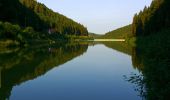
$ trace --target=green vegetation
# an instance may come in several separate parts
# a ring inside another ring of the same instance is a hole
[[[131,37],[132,33],[132,27],[131,29],[132,25],[128,25],[126,26],[125,26],[121,28],[115,30],[107,33],[106,34],[99,37],[99,38],[108,39],[127,39],[125,38]]]
[[[170,14],[168,9],[170,9],[170,1],[168,0],[153,0],[153,1],[150,7],[145,7],[144,10],[134,16],[132,27],[132,34],[133,38],[129,41],[135,41],[135,46],[133,47],[132,58],[133,64],[135,68],[139,69],[142,73],[142,77],[138,76],[133,76],[128,80],[131,82],[139,85],[139,89],[136,89],[141,93],[139,94],[147,100],[169,100],[170,82],[170,62],[169,58],[170,58],[169,54],[170,48]]]
[[[51,41],[62,40],[67,40],[68,38],[64,35],[59,34],[55,35],[51,34],[50,36],[50,34],[46,34],[41,32],[37,32],[31,27],[22,28],[18,25],[15,25],[8,22],[0,22],[0,44],[1,48],[3,45],[3,47],[14,46],[32,45],[38,43],[50,43]]]
[[[29,40],[32,39],[41,39],[39,38],[44,36],[40,36],[41,34],[36,33],[32,27],[27,27],[24,29],[20,29],[22,28],[18,25],[14,25],[8,22],[2,23],[1,21],[0,23],[0,38],[1,42],[0,42],[2,45],[5,44],[9,45],[10,44],[20,45],[20,43],[22,44],[26,43],[29,38]]]
[[[149,7],[145,7],[143,11],[142,10],[139,14],[135,14],[134,19],[133,17],[132,30],[132,35],[135,36],[147,36],[147,35],[156,33],[164,29],[169,28],[170,28],[170,15],[169,11],[170,7],[169,4],[170,6],[170,1],[168,0],[153,0],[151,6]]]
[[[19,42],[19,44],[25,44],[30,41],[33,40],[52,40],[62,40],[66,39],[66,35],[83,36],[88,36],[88,32],[86,28],[82,25],[66,17],[65,16],[55,12],[48,8],[44,5],[40,3],[39,3],[35,0],[1,0],[0,3],[0,7],[1,11],[0,16],[0,40],[11,40]]]

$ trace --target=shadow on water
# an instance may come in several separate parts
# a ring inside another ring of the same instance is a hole
[[[169,97],[170,91],[170,57],[169,53],[170,49],[169,43],[170,45],[170,38],[169,33],[164,33],[160,35],[159,34],[145,38],[143,39],[145,40],[138,38],[136,44],[137,44],[136,47],[133,47],[132,52],[132,61],[134,68],[136,68],[140,71],[142,75],[138,75],[134,74],[127,77],[129,78],[126,77],[126,80],[132,83],[136,84],[137,89],[135,89],[139,92],[140,96],[147,100],[169,100],[170,96]]]
[[[26,81],[34,79],[44,74],[55,67],[59,67],[58,66],[67,62],[81,55],[87,51],[88,45],[89,44],[85,44],[81,45],[77,43],[78,44],[63,44],[55,45],[47,47],[39,47],[19,49],[19,48],[11,50],[6,50],[6,52],[1,51],[0,54],[0,100],[5,100],[10,97],[11,91],[14,86],[21,84]]]

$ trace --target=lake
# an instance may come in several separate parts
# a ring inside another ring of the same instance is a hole
[[[139,100],[143,99],[139,96],[139,92],[135,90],[136,86],[132,83],[127,81],[127,77],[133,74],[140,75],[140,73],[137,68],[133,67],[131,53],[132,48],[126,48],[124,45],[112,44],[114,46],[110,46],[109,43],[101,43],[103,44],[95,43],[79,43],[74,44],[63,44],[50,46],[26,48],[21,48],[9,50],[5,50],[6,52],[1,51],[0,54],[0,100],[10,99],[11,100],[128,100]]]

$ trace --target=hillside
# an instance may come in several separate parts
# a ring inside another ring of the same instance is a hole
[[[102,36],[102,35],[94,33],[89,33],[89,36],[94,38],[98,38]]]
[[[112,39],[123,39],[130,36],[132,32],[131,25],[126,25],[128,26],[125,26],[121,28],[119,28],[110,32],[109,32],[104,35],[98,38]]]
[[[0,0],[0,25],[1,32],[0,30],[0,40],[4,39],[17,40],[18,42],[18,37],[22,38],[24,37],[24,38],[33,37],[30,39],[39,39],[43,37],[47,38],[51,36],[52,37],[56,37],[56,38],[62,35],[87,36],[88,34],[88,32],[86,28],[82,25],[70,19],[65,16],[55,12],[48,8],[43,4],[39,3],[35,0]],[[27,34],[28,36],[29,37],[25,37]],[[37,33],[35,37],[35,33],[35,32]],[[21,34],[24,33],[25,35]],[[31,35],[33,35],[34,33],[34,36]],[[30,35],[29,33],[30,31]]]

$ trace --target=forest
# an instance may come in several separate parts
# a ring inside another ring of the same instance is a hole
[[[169,4],[170,6],[170,0],[153,0],[150,6],[151,7],[145,7],[144,9],[134,16],[132,26],[132,35],[135,36],[147,36],[151,34],[153,34],[160,31],[165,29],[169,29],[170,27],[170,15],[169,11],[170,7]]]
[[[61,38],[66,35],[83,36],[88,36],[88,33],[87,28],[80,24],[67,17],[52,10],[48,8],[43,4],[40,3],[35,0],[0,0],[0,12],[1,10],[0,17],[0,40],[5,39],[15,40],[19,42],[23,39],[26,41],[31,38],[32,39],[41,39],[53,37],[59,38],[63,39]]]

